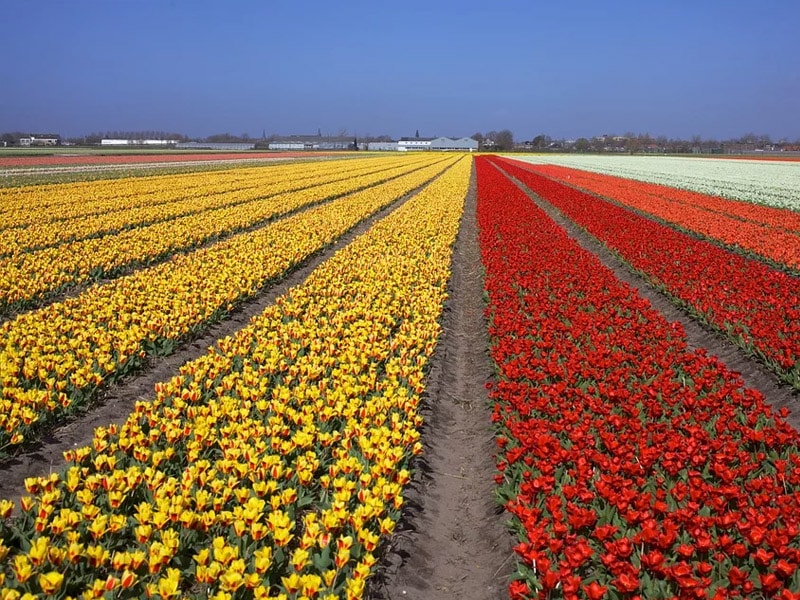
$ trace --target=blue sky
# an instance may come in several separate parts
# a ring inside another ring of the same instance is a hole
[[[31,0],[0,0],[0,82],[0,131],[60,132],[63,137],[110,131],[166,130],[201,137],[213,134],[330,133],[408,135],[462,135],[509,128],[520,141],[544,133],[556,138],[630,132],[677,137],[731,138],[750,132],[779,138],[800,139],[800,51],[797,40],[800,9],[798,0],[524,1],[381,1]]]

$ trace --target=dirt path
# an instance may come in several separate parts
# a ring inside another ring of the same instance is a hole
[[[670,321],[680,322],[686,333],[689,349],[702,348],[718,358],[731,370],[740,374],[747,387],[760,391],[770,405],[776,409],[786,407],[791,411],[787,420],[795,429],[800,430],[800,394],[779,380],[776,375],[722,335],[703,325],[675,306],[672,301],[648,282],[595,238],[564,216],[561,212],[534,193],[520,181],[504,172],[515,183],[541,208],[574,239],[585,249],[599,257],[602,263],[613,271],[616,277],[637,290],[638,294],[647,300]]]
[[[485,384],[492,376],[486,325],[483,316],[483,275],[477,236],[475,171],[454,251],[449,297],[444,316],[444,333],[437,349],[428,383],[423,438],[425,445],[424,461],[414,478],[411,491],[407,493],[409,509],[395,536],[384,567],[373,584],[371,598],[387,600],[432,600],[447,599],[484,600],[508,597],[507,586],[513,566],[512,537],[503,524],[506,517],[494,501],[495,445]]]

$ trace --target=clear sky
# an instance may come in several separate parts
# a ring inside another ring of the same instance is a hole
[[[413,134],[459,136],[508,128],[519,141],[543,133],[556,138],[632,132],[677,137],[731,138],[748,133],[800,139],[800,0],[533,0],[519,1],[435,0],[371,1],[265,0],[0,0],[0,131],[56,132],[66,137],[109,131],[164,130],[201,138],[215,133],[250,134],[337,133],[406,136]]]

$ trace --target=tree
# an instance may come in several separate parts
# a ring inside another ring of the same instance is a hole
[[[501,151],[509,151],[513,149],[514,143],[513,134],[509,129],[505,129],[498,132],[494,140],[496,145],[497,149]]]
[[[756,145],[758,138],[753,132],[749,132],[740,137],[741,138],[737,141],[742,144],[751,144]]]
[[[590,150],[591,145],[588,139],[583,137],[577,139],[574,146],[576,151],[581,152],[586,152]]]
[[[0,142],[5,143],[5,145],[10,146],[18,145],[20,138],[25,137],[26,134],[19,132],[9,132],[3,133],[0,137]]]
[[[479,132],[475,132],[470,138],[478,142],[478,145],[479,149],[483,147],[484,139],[484,135]]]
[[[550,137],[544,134],[540,134],[533,138],[532,143],[533,147],[540,150],[545,149],[549,146],[552,141]]]

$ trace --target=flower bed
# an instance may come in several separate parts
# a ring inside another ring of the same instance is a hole
[[[512,598],[654,599],[659,598],[800,598],[800,435],[766,407],[759,393],[744,387],[739,377],[702,351],[688,351],[681,325],[669,323],[572,239],[485,158],[477,158],[480,238],[489,300],[491,351],[498,372],[491,394],[498,433],[498,491],[519,535],[517,579],[509,586]]]
[[[80,240],[0,259],[0,308],[27,308],[31,302],[71,286],[103,278],[110,278],[136,267],[155,263],[176,253],[189,251],[198,246],[265,223],[305,207],[376,185],[420,168],[419,163],[403,165],[389,171],[382,171],[343,180],[337,178],[332,182],[275,195],[265,188],[260,198],[238,205],[204,211],[144,227],[121,231],[114,235]],[[292,183],[283,183],[278,187],[292,189]],[[434,158],[426,161],[429,166],[438,159]]]
[[[90,289],[80,295],[25,314],[0,325],[0,377],[4,383],[0,397],[0,451],[17,444],[42,425],[66,416],[90,398],[100,384],[133,370],[145,356],[170,355],[174,346],[212,321],[222,318],[236,305],[326,246],[370,215],[441,173],[451,159],[300,213],[253,232],[233,237],[210,247]]]
[[[524,161],[536,164],[552,164],[680,188],[714,196],[720,196],[747,202],[794,210],[800,210],[800,165],[795,162],[730,160],[726,157],[704,158],[689,157],[645,156],[565,154],[544,155],[519,157]]]
[[[796,270],[800,269],[800,212],[705,195],[695,192],[613,176],[550,165],[525,165],[530,170],[616,201],[712,239],[759,255]]]
[[[785,381],[800,389],[800,313],[797,300],[800,296],[800,279],[763,263],[735,253],[634,213],[626,209],[504,161],[503,165],[530,188],[616,252],[635,269],[641,272],[698,317],[729,336],[731,340],[760,358]]]
[[[313,166],[305,163],[233,170],[220,173],[174,177],[152,177],[153,181],[144,181],[140,178],[117,181],[117,186],[77,184],[20,188],[2,194],[3,210],[0,214],[0,256],[6,256],[88,238],[106,236],[122,231],[169,221],[184,216],[221,208],[244,204],[267,197],[398,167],[400,161],[392,162],[366,159],[360,161],[352,160],[345,163],[329,161]]]

